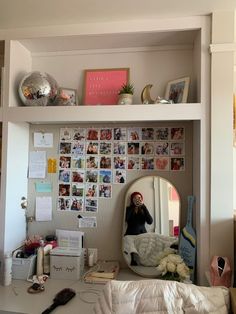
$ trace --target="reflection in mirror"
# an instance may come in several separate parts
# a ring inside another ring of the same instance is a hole
[[[139,275],[147,277],[157,277],[161,274],[156,269],[158,262],[162,257],[163,251],[177,246],[178,242],[180,213],[180,200],[179,195],[174,185],[165,179],[158,176],[147,176],[137,180],[131,185],[126,193],[125,199],[122,244],[123,255],[128,266]]]

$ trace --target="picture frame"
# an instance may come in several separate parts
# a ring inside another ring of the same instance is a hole
[[[60,87],[58,91],[58,95],[56,101],[56,105],[59,106],[77,106],[78,104],[78,97],[77,90],[75,89],[63,87]]]
[[[173,103],[185,103],[187,102],[188,94],[189,89],[190,77],[184,77],[175,80],[169,81],[167,84],[165,94],[165,99],[170,100],[172,100]]]
[[[116,105],[118,102],[118,94],[123,84],[127,84],[129,81],[129,68],[110,68],[106,69],[90,69],[84,70],[84,78],[83,105]]]

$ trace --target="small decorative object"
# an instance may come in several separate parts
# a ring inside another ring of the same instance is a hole
[[[25,106],[44,106],[53,105],[58,92],[58,85],[56,81],[52,76],[45,72],[34,71],[25,75],[21,81],[19,85],[19,94],[20,98]]]
[[[154,104],[155,102],[151,97],[151,89],[153,85],[151,84],[147,84],[143,89],[141,93],[141,98],[142,104]]]
[[[123,84],[120,90],[119,91],[119,96],[118,105],[131,105],[133,101],[134,88],[133,84],[127,83],[128,84]]]
[[[175,103],[186,103],[187,101],[189,86],[190,78],[188,77],[185,77],[178,79],[168,82],[166,89],[165,95],[165,99],[172,100],[174,104]]]
[[[58,95],[55,102],[57,106],[73,106],[78,105],[77,89],[66,88],[60,87],[58,93]]]
[[[129,80],[129,68],[117,68],[113,69],[97,69],[85,70],[84,87],[83,105],[116,105],[118,101],[118,94],[121,84],[127,84]]]
[[[232,272],[230,263],[228,258],[227,257],[215,256],[212,259],[210,267],[211,284],[214,286],[224,286],[228,288],[231,286],[231,282]]]
[[[168,254],[168,250],[167,252],[167,256],[163,257],[160,261],[158,267],[157,265],[157,270],[161,272],[161,279],[179,281],[189,281],[190,275],[190,271],[188,267],[184,262],[180,255],[173,253]]]

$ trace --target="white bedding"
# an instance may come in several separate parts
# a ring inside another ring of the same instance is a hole
[[[94,308],[94,314],[163,314],[167,313],[174,314],[183,314],[181,313],[194,314],[198,313],[201,314],[207,313],[222,314],[227,314],[229,306],[229,292],[227,288],[221,287],[201,287],[191,284],[187,284],[171,281],[151,279],[152,280],[128,281],[112,281],[107,283]]]

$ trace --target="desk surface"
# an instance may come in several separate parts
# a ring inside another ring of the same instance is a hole
[[[45,282],[45,291],[35,294],[30,294],[26,291],[32,283],[22,280],[13,280],[11,285],[6,287],[0,285],[0,314],[5,312],[3,311],[14,312],[28,314],[40,314],[52,303],[53,299],[57,293],[64,288],[71,288],[76,291],[76,295],[68,304],[59,307],[54,310],[53,313],[58,314],[64,314],[66,313],[75,314],[79,313],[84,314],[88,314],[92,313],[93,306],[97,299],[100,291],[104,288],[104,284],[89,284],[81,281],[49,279]],[[142,280],[143,278],[132,272],[128,269],[122,269],[118,276],[118,280]]]

